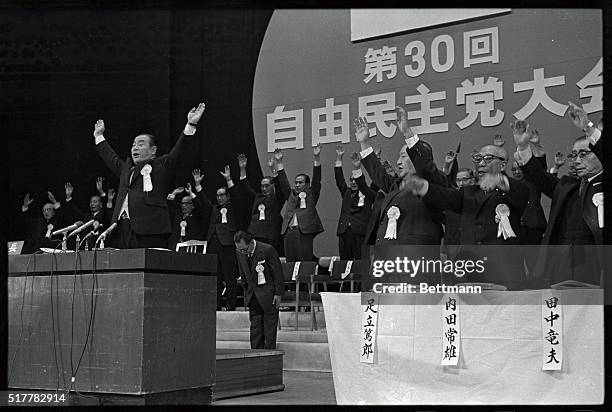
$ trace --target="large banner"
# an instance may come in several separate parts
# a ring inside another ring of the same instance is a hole
[[[514,118],[527,119],[532,128],[537,128],[551,163],[554,152],[569,153],[574,140],[580,133],[565,116],[568,101],[582,105],[594,121],[602,118],[602,16],[600,10],[514,9],[506,14],[358,42],[351,42],[350,10],[277,10],[272,17],[263,42],[256,71],[253,98],[253,123],[258,155],[265,175],[268,169],[267,160],[277,147],[285,152],[285,165],[290,181],[299,172],[312,173],[312,146],[322,146],[323,186],[318,209],[326,231],[315,239],[315,254],[319,256],[337,254],[336,226],[340,211],[341,197],[334,183],[333,171],[336,144],[345,145],[344,173],[347,180],[350,173],[350,153],[360,149],[354,138],[353,119],[365,116],[369,122],[373,145],[382,147],[382,156],[395,165],[403,140],[396,128],[394,106],[402,106],[407,110],[411,128],[432,145],[436,162],[441,166],[445,153],[461,144],[459,167],[473,167],[469,156],[472,150],[491,143],[496,134],[502,135],[511,154],[515,149],[509,124]]]

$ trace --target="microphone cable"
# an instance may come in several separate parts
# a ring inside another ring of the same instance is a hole
[[[23,315],[27,286],[27,282],[29,274],[29,267],[33,257],[36,254],[42,254],[42,251],[37,251],[29,256],[26,266],[24,281],[24,283],[20,313],[20,331],[15,350],[8,369],[8,379],[7,383],[9,383],[12,376],[14,370],[13,368],[16,357],[19,350],[21,346],[23,335],[23,325],[24,327]],[[31,288],[33,292],[33,290],[33,279]],[[30,319],[31,317],[31,311],[30,313]]]

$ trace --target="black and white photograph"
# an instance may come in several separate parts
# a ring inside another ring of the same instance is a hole
[[[577,8],[507,7],[423,8],[410,5],[236,2],[148,2],[8,1],[0,2],[0,102],[6,150],[5,197],[6,285],[3,294],[6,373],[0,393],[2,406],[313,406],[406,406],[436,410],[454,406],[516,410],[557,405],[582,410],[604,410],[606,379],[609,270],[612,265],[611,235],[605,228],[604,196],[612,182],[604,167],[611,155],[604,133],[604,77],[607,9],[603,3]]]

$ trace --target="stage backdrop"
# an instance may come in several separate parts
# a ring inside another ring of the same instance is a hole
[[[527,119],[531,126],[538,129],[551,165],[554,152],[569,153],[573,141],[580,133],[565,116],[568,100],[582,105],[594,121],[602,118],[602,16],[599,10],[574,10],[514,9],[500,15],[356,42],[351,41],[351,10],[276,10],[272,16],[260,52],[255,77],[253,97],[253,127],[258,156],[265,175],[268,169],[267,160],[276,147],[284,149],[286,169],[291,182],[298,172],[312,173],[312,147],[318,143],[322,145],[323,188],[317,209],[326,231],[315,240],[315,255],[338,254],[335,232],[340,209],[341,198],[334,182],[333,171],[336,143],[342,143],[345,149],[344,172],[347,179],[350,172],[350,153],[360,149],[354,138],[353,118],[367,116],[374,145],[382,147],[383,156],[395,165],[403,140],[396,130],[394,106],[402,106],[407,110],[412,129],[432,145],[436,162],[441,165],[446,152],[462,144],[458,159],[460,167],[471,167],[470,154],[473,149],[492,142],[494,135],[501,134],[510,153],[515,150],[509,125],[514,118]]]

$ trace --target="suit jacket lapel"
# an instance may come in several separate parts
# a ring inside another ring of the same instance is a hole
[[[379,218],[382,218],[379,220],[384,220],[384,215],[388,205],[392,202],[399,193],[402,191],[397,188],[399,187],[395,187],[394,191],[390,192],[387,196],[386,195],[381,206],[380,214]]]
[[[474,195],[476,199],[477,203],[477,207],[475,215],[477,215],[493,194],[495,194],[496,190],[493,190],[488,192],[484,192],[480,187],[476,186]]]

